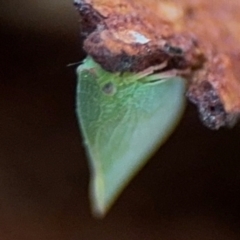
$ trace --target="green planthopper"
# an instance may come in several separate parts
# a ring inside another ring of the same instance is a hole
[[[89,159],[91,170],[90,197],[91,197],[93,212],[99,216],[103,216],[126,185],[160,145],[166,140],[178,122],[183,111],[185,99],[184,95],[185,91],[185,84],[183,79],[176,77],[166,79],[162,79],[157,75],[142,76],[138,74],[130,73],[121,74],[115,73],[110,73],[104,70],[89,57],[77,69],[78,82],[77,91],[77,113]]]

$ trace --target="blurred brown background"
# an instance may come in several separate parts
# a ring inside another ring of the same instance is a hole
[[[194,108],[189,105],[180,126],[167,143],[162,147],[130,185],[104,220],[99,221],[92,218],[89,207],[87,192],[89,174],[86,158],[78,128],[74,110],[75,92],[75,78],[74,68],[66,68],[67,63],[80,61],[83,57],[79,35],[78,16],[70,0],[48,0],[23,1],[9,0],[0,3],[0,56],[1,60],[0,71],[0,240],[133,240],[142,239],[181,240],[240,239],[240,128],[215,132],[206,129],[199,122]]]

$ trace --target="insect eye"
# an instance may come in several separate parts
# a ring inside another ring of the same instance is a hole
[[[107,83],[102,86],[102,90],[106,95],[110,95],[111,96],[115,94],[116,93],[116,89],[115,85],[111,82],[109,82]]]

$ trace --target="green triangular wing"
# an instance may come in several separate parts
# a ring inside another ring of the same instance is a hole
[[[126,185],[149,158],[171,133],[182,115],[184,104],[184,93],[185,89],[184,80],[178,77],[166,80],[152,82],[144,81],[130,81],[126,83],[124,76],[120,77],[115,74],[107,73],[92,61],[87,60],[78,68],[77,105],[77,112],[86,147],[88,151],[91,170],[91,176],[90,191],[93,210],[95,214],[103,216]]]

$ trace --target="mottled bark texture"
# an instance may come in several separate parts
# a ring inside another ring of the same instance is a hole
[[[187,96],[190,101],[197,105],[201,121],[208,127],[212,129],[218,129],[223,126],[233,126],[240,114],[240,70],[238,66],[240,61],[240,13],[240,1],[230,2],[226,0],[184,0],[180,1],[174,0],[140,0],[136,1],[132,0],[75,0],[75,5],[81,16],[81,32],[84,39],[84,49],[90,55],[106,70],[112,72],[122,72],[126,71],[139,72],[157,66],[162,66],[156,70],[162,72],[174,70],[176,74],[185,77],[188,82]]]

